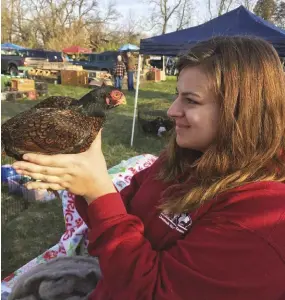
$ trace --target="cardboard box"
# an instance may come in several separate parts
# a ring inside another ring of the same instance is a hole
[[[66,85],[80,86],[87,87],[88,85],[88,72],[84,70],[83,71],[69,70],[62,70],[61,73],[61,84]]]
[[[28,79],[14,78],[16,79],[11,79],[11,89],[15,91],[28,91],[35,90],[35,84],[34,80]]]

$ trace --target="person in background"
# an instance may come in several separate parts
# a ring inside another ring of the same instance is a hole
[[[89,227],[89,254],[98,258],[102,276],[89,300],[123,300],[127,299],[166,300],[285,300],[285,106],[284,74],[278,54],[270,44],[260,38],[238,37],[218,37],[195,44],[177,63],[178,75],[176,96],[167,113],[175,121],[175,129],[166,148],[153,165],[133,175],[130,185],[118,193],[110,178],[102,151],[100,133],[86,153],[48,156],[47,155],[29,154],[23,156],[26,161],[17,161],[13,166],[18,173],[40,180],[29,182],[26,188],[66,190],[76,195],[75,201],[76,209]]]
[[[135,59],[130,52],[127,52],[127,62],[126,60],[127,67],[127,71],[128,89],[129,91],[133,91],[134,89],[134,73],[136,69],[135,60]]]
[[[63,57],[63,61],[68,62],[72,61],[67,54],[63,54],[62,57]]]
[[[122,60],[122,56],[120,55],[117,56],[117,61],[114,67],[113,71],[115,88],[122,89],[122,82],[124,77],[126,73],[126,67],[123,61]]]

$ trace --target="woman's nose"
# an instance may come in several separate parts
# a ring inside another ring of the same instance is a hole
[[[179,99],[179,97],[176,98],[176,99],[169,108],[167,112],[167,114],[170,118],[181,117],[185,114],[184,113],[181,105]]]

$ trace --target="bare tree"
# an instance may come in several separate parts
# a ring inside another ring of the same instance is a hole
[[[184,28],[190,27],[192,19],[192,13],[194,9],[193,4],[192,6],[192,1],[188,0],[183,0],[181,4],[177,9],[176,14],[175,12],[177,22],[176,29],[177,30],[186,29]]]
[[[225,13],[226,13],[232,8],[235,3],[235,0],[217,0],[214,4],[212,0],[207,0],[207,4],[209,16],[210,16],[209,18],[211,19],[215,17],[220,16]]]
[[[153,28],[157,27],[160,29],[160,33],[165,34],[169,25],[170,22],[173,18],[181,9],[180,14],[182,14],[183,4],[188,1],[186,0],[177,0],[173,3],[172,1],[168,0],[149,0],[147,1],[150,5],[150,7],[152,11],[151,18]]]
[[[12,32],[12,21],[10,15],[10,8],[6,0],[2,0],[1,3],[1,42],[11,42],[12,40],[12,36],[11,38]]]
[[[212,9],[211,0],[207,0],[207,5],[209,16],[210,21],[212,19],[213,19]]]
[[[274,16],[276,12],[277,6],[276,1],[274,0],[258,0],[254,8],[254,13],[259,16],[268,21],[273,21]]]
[[[97,0],[2,0],[2,32],[6,32],[5,39],[12,41],[12,37],[25,46],[42,47],[46,47],[60,49],[60,44],[77,42],[85,46],[89,46],[89,29],[92,28],[96,29],[101,28],[103,24],[115,19],[116,13],[115,4],[112,0],[108,3],[107,8],[103,11],[102,7],[98,6]]]
[[[218,0],[217,6],[218,12],[218,16],[220,16],[225,13],[227,13],[230,9],[232,5],[234,2],[234,0],[220,0],[219,2]]]
[[[257,1],[255,0],[242,0],[238,3],[241,5],[246,6],[244,7],[251,11],[253,11],[253,9]]]
[[[130,9],[127,16],[122,24],[118,24],[118,27],[121,33],[122,31],[122,37],[126,43],[130,43],[137,44],[142,31],[144,30],[144,26],[145,26],[143,17],[139,17],[134,10]]]
[[[119,14],[116,8],[115,0],[111,0],[103,6],[101,1],[95,0],[2,0],[1,6],[2,12],[1,16],[2,42],[15,42],[27,47],[42,47],[50,49],[60,50],[69,45],[76,44],[96,50],[105,48],[112,49],[125,42],[138,43],[140,37],[140,33],[144,30],[142,19],[133,17],[135,15],[130,13],[127,24],[118,24],[118,18]]]
[[[285,3],[284,1],[280,1],[277,6],[277,8],[275,12],[274,19],[274,23],[278,26],[285,29]]]
[[[109,42],[113,40],[113,37],[109,34],[114,30],[111,25],[121,16],[117,10],[115,1],[111,0],[107,3],[106,8],[99,11],[97,15],[93,17],[91,21],[87,23],[87,26],[89,34],[89,47],[95,51],[99,51],[105,49]],[[119,27],[116,24],[115,28]]]
[[[14,29],[14,25],[15,11],[17,6],[16,4],[16,0],[5,0],[1,2],[1,27],[2,35],[1,39],[2,41],[4,37],[4,40],[9,42],[13,42],[14,34],[13,36]]]

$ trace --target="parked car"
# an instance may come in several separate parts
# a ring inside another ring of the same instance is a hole
[[[8,73],[13,76],[18,75],[18,69],[19,67],[24,65],[24,59],[19,54],[16,50],[5,50],[1,49],[1,73]]]
[[[1,72],[8,73],[12,75],[17,75],[19,71],[19,67],[24,66],[28,66],[33,65],[37,63],[44,62],[63,62],[62,54],[61,52],[39,49],[20,49],[22,50],[1,49]]]
[[[74,66],[75,65],[80,65],[84,68],[82,69],[92,70],[96,70],[105,71],[111,74],[118,54],[120,54],[116,51],[104,51],[106,52],[98,53],[86,54],[83,56],[77,61],[73,61]]]
[[[52,51],[48,50],[36,49],[21,49],[23,50],[18,50],[20,55],[25,59],[24,61],[24,65],[27,66],[28,66],[36,62],[37,61],[58,62],[63,62],[62,53],[60,52]]]

